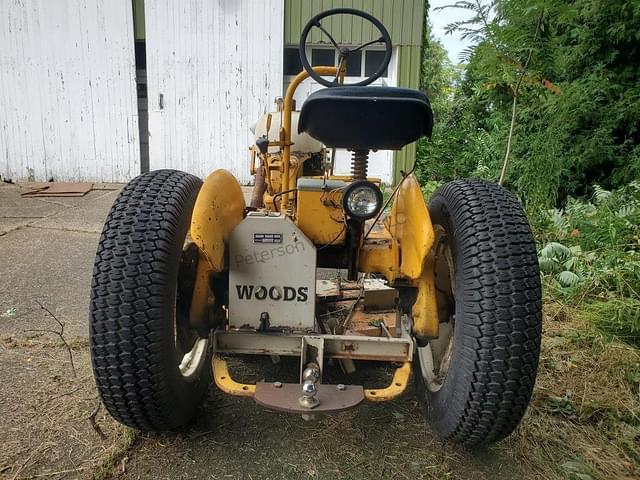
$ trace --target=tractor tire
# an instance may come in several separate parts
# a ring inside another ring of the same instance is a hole
[[[510,192],[496,184],[478,180],[461,180],[445,184],[432,197],[429,203],[430,217],[437,231],[436,270],[436,287],[441,336],[416,349],[414,378],[418,398],[433,429],[439,436],[472,449],[496,442],[508,436],[519,425],[531,398],[537,371],[541,339],[541,284],[535,243],[527,220],[520,204]],[[451,301],[447,303],[446,296],[451,295]]]
[[[129,183],[117,197],[106,220],[96,253],[91,289],[90,310],[90,347],[93,372],[99,394],[106,408],[115,419],[128,426],[143,431],[171,430],[185,425],[192,419],[211,381],[210,344],[192,331],[185,335],[188,313],[185,320],[178,279],[183,273],[183,249],[190,225],[193,207],[202,183],[200,179],[187,173],[170,170],[159,170],[140,175]],[[184,372],[185,352],[198,352],[198,369],[188,370],[188,377]],[[190,342],[204,348],[190,350],[184,346],[188,336]]]

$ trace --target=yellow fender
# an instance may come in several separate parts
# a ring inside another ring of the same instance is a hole
[[[191,238],[204,255],[212,271],[221,273],[225,268],[225,243],[230,233],[242,220],[244,216],[245,204],[244,196],[238,182],[230,172],[221,169],[213,172],[206,178],[195,202],[191,224]]]
[[[430,255],[435,239],[435,234],[420,185],[414,175],[410,175],[403,180],[389,217],[389,229],[391,236],[397,239],[401,253],[400,271],[402,275],[413,280],[413,284],[418,288],[418,296],[413,306],[413,333],[420,338],[434,338],[438,336],[438,307],[436,301],[435,279],[433,273],[433,255]]]
[[[409,175],[402,183],[395,200],[389,218],[389,229],[392,236],[398,240],[401,251],[401,259],[400,272],[405,276],[413,280],[420,278],[423,270],[424,263],[434,243],[435,237],[433,228],[420,186],[414,175]]]
[[[413,317],[413,331],[416,336],[424,339],[437,337],[439,325],[437,310],[433,264],[433,257],[431,253],[435,239],[435,233],[425,201],[419,184],[414,175],[409,175],[404,180],[399,190],[390,215],[388,219],[388,228],[392,237],[397,240],[400,251],[401,262],[399,268],[400,276],[413,280],[413,284],[418,288],[418,295],[412,311]]]
[[[435,240],[435,233],[419,183],[413,175],[409,175],[403,181],[398,191],[390,214],[383,230],[373,230],[369,237],[372,241],[364,244],[360,252],[360,271],[382,273],[391,284],[399,278],[408,279],[418,290],[417,298],[412,309],[414,334],[421,339],[437,338],[439,326],[435,288],[433,247]]]
[[[226,269],[225,260],[225,244],[232,230],[243,220],[245,208],[245,200],[240,185],[230,172],[221,169],[213,172],[205,180],[196,200],[192,214],[190,234],[193,242],[198,246],[200,255],[190,312],[191,323],[197,324],[201,322],[206,314],[207,308],[214,300],[210,291],[208,283],[209,274],[213,272],[221,272]]]
[[[413,282],[418,288],[417,297],[412,309],[413,319],[413,332],[417,337],[422,339],[437,338],[439,330],[438,308],[437,304],[434,273],[434,262],[433,255],[429,255],[425,263],[425,267],[421,277]]]

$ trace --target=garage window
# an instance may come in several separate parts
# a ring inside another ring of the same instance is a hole
[[[375,50],[369,50],[365,52],[365,76],[369,76],[375,73],[382,63],[385,55],[385,51]],[[387,78],[387,70],[386,68],[382,76]]]
[[[349,54],[347,61],[345,76],[349,77],[360,77],[362,74],[362,51],[354,51]]]
[[[334,49],[329,49],[313,48],[311,56],[311,66],[335,66],[335,59],[336,53]]]
[[[385,52],[383,50],[365,49],[364,50],[354,51],[349,54],[346,69],[346,76],[363,78],[372,75],[379,67],[383,61]],[[307,55],[312,66],[337,66],[337,54],[334,49],[326,47],[307,47]],[[299,51],[297,47],[293,46],[284,48],[284,63],[283,68],[285,76],[295,76],[303,69],[299,56]],[[383,73],[382,77],[388,77],[388,68]]]

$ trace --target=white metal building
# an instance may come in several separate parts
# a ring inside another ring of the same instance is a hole
[[[0,0],[0,178],[7,180],[125,182],[146,169],[177,168],[203,177],[216,168],[227,168],[243,183],[251,182],[247,150],[252,141],[249,128],[261,114],[274,108],[274,99],[281,95],[293,72],[285,60],[291,56],[292,46],[284,36],[296,37],[285,9],[300,17],[300,7],[320,11],[332,7],[331,2],[291,0]],[[379,152],[372,162],[372,173],[390,182],[393,176],[393,154]],[[379,81],[392,85],[398,84],[401,43],[394,42],[394,55],[387,75]],[[369,0],[363,9],[382,15],[382,0]],[[309,57],[329,55],[320,43],[310,47]],[[384,11],[391,4],[402,7],[419,0],[385,0]],[[314,87],[306,84],[297,97],[299,106]],[[360,76],[365,74],[368,59],[377,53],[363,52]],[[347,165],[346,158],[338,156],[338,166]]]

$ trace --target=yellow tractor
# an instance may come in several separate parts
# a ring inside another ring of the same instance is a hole
[[[251,205],[247,206],[239,183],[228,171],[216,170],[204,180],[180,171],[160,170],[139,175],[123,189],[108,215],[97,251],[90,300],[90,337],[93,372],[102,401],[112,416],[123,424],[145,431],[172,430],[190,422],[212,380],[223,393],[252,398],[262,407],[311,417],[354,407],[362,403],[390,401],[404,392],[412,375],[418,399],[433,430],[440,436],[472,448],[498,441],[515,430],[529,403],[536,376],[541,336],[541,287],[534,239],[521,205],[508,190],[480,179],[448,182],[430,197],[428,207],[412,170],[405,172],[389,196],[383,195],[380,180],[367,176],[370,151],[396,150],[431,133],[433,118],[428,98],[419,91],[383,86],[368,86],[385,72],[392,54],[391,38],[382,23],[365,12],[345,8],[326,11],[312,18],[301,33],[300,56],[304,70],[293,79],[276,111],[264,115],[255,126],[255,143],[251,149],[256,180]],[[248,384],[233,379],[230,357],[261,355],[267,364],[283,357],[299,357],[293,382],[276,379]],[[379,31],[379,38],[358,47],[339,45],[322,23],[336,15],[356,15]],[[349,55],[375,42],[385,47],[385,57],[375,74],[356,84],[344,84]],[[317,27],[338,51],[338,66],[311,66],[306,55],[307,36]],[[349,381],[357,362],[384,362],[395,367],[387,385],[357,385]],[[294,111],[294,91],[308,77],[327,87],[309,95],[299,111]],[[332,175],[336,148],[352,151],[351,176]],[[333,370],[340,370],[344,383],[329,383]],[[325,270],[342,272],[336,279],[318,278]]]

